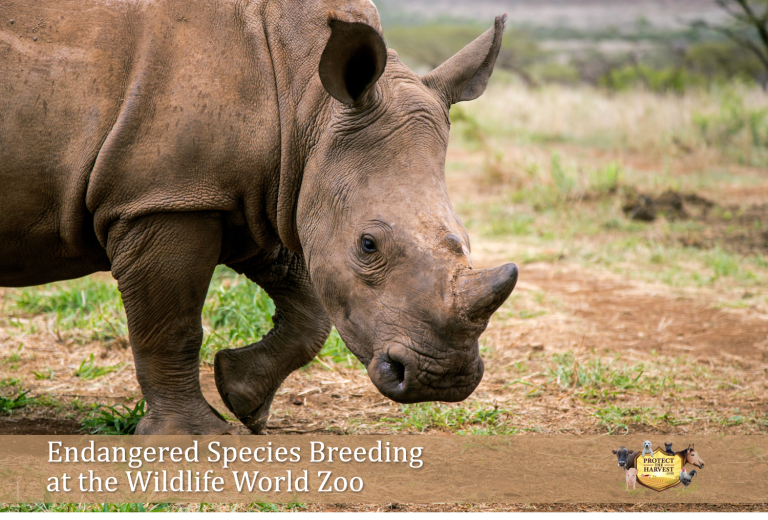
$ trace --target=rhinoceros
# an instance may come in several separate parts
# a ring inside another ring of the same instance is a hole
[[[491,316],[513,290],[519,270],[511,263],[492,269],[473,269],[468,237],[447,196],[444,172],[452,103],[475,99],[484,92],[500,49],[506,16],[497,17],[491,28],[435,70],[420,77],[400,62],[395,51],[386,48],[377,8],[367,0],[41,0],[3,0],[0,11],[0,287],[30,286],[111,270],[125,306],[136,375],[149,410],[137,426],[137,434],[222,434],[235,429],[205,400],[199,382],[199,351],[203,337],[201,312],[214,268],[223,263],[262,287],[275,302],[274,328],[254,345],[218,351],[214,363],[216,385],[226,407],[254,433],[264,433],[274,395],[286,377],[316,357],[334,325],[382,395],[401,403],[464,400],[478,386],[484,371],[477,343]]]

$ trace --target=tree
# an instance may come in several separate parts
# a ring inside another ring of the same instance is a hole
[[[708,28],[719,32],[740,46],[750,51],[756,55],[768,73],[768,0],[715,0],[716,4],[728,14],[730,18],[729,22],[717,26],[713,26],[703,21],[696,22],[694,26]]]

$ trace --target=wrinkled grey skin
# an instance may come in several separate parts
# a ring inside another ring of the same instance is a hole
[[[474,389],[484,374],[477,341],[492,314],[511,292],[518,276],[513,263],[491,270],[473,270],[468,238],[447,197],[444,176],[450,105],[483,94],[500,46],[504,19],[442,66],[421,79],[405,67],[385,46],[376,9],[368,0],[149,1],[61,0],[54,5],[7,0],[0,10],[0,286],[35,285],[111,269],[123,296],[138,379],[150,410],[137,427],[140,434],[219,434],[233,429],[204,399],[199,385],[199,350],[202,339],[201,310],[214,267],[224,263],[263,287],[275,302],[274,329],[254,345],[218,352],[215,361],[216,384],[227,407],[255,433],[264,433],[272,400],[283,379],[315,357],[334,323],[350,350],[366,365],[371,379],[383,394],[399,402],[464,400]]]

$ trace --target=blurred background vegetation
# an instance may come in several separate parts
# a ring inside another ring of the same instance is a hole
[[[760,35],[747,20],[740,20],[733,16],[743,13],[739,0],[701,0],[676,0],[665,2],[650,0],[569,0],[486,0],[473,9],[452,0],[375,0],[381,14],[387,45],[397,50],[402,61],[416,71],[425,72],[437,66],[490,26],[493,15],[509,12],[508,28],[496,68],[502,78],[513,76],[531,87],[551,83],[570,85],[585,84],[615,91],[641,86],[653,91],[682,93],[688,89],[737,82],[760,85],[768,89],[768,65],[742,44],[750,41],[761,47]],[[768,8],[766,0],[750,0],[758,20]],[[745,40],[738,43],[734,35]]]

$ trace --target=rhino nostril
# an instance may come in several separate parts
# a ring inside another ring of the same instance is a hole
[[[399,385],[403,384],[405,377],[405,366],[399,362],[394,360],[390,360],[390,366],[391,370],[396,377]]]

